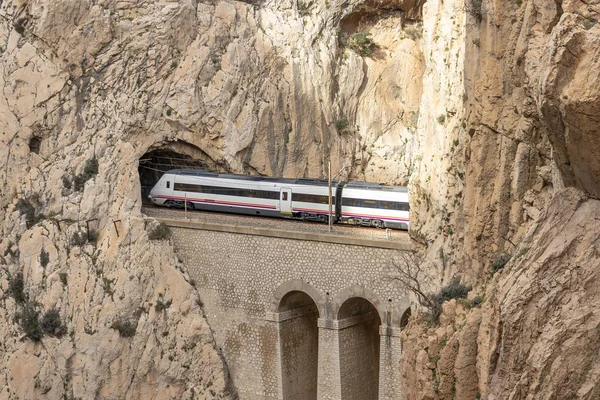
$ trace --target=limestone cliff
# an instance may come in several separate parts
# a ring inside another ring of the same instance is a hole
[[[571,187],[557,194],[532,228],[510,262],[500,270],[486,286],[478,288],[480,304],[471,309],[476,293],[471,293],[471,300],[445,303],[440,326],[429,327],[424,319],[412,321],[404,333],[404,357],[402,371],[406,399],[453,399],[479,398],[486,399],[594,399],[600,396],[599,372],[600,362],[596,356],[600,348],[600,314],[597,310],[599,300],[598,283],[600,271],[600,202]]]
[[[421,192],[430,209],[420,226],[427,246],[426,259],[440,271],[442,279],[457,274],[475,286],[470,299],[484,304],[468,310],[472,301],[445,303],[440,326],[429,328],[425,318],[414,320],[405,332],[405,357],[402,364],[407,399],[436,399],[467,398],[502,399],[598,398],[598,363],[594,356],[600,348],[598,337],[598,244],[598,135],[597,130],[600,107],[600,89],[598,72],[600,25],[600,3],[579,1],[535,1],[504,2],[483,0],[443,5],[463,12],[462,41],[465,45],[461,76],[462,111],[451,115],[451,137],[457,137],[456,146],[447,153],[453,160],[446,172],[459,176],[455,185],[449,176],[437,177],[436,188],[444,181],[450,187],[445,196],[431,188]],[[434,1],[424,7],[425,21],[444,16]],[[439,224],[440,235],[429,236],[432,224]],[[500,267],[506,264],[495,276],[492,267]]]
[[[411,185],[412,235],[422,245],[426,263],[436,277],[432,290],[457,273],[486,294],[486,317],[470,310],[465,328],[451,335],[457,343],[477,337],[476,359],[477,385],[457,383],[455,390],[503,399],[521,381],[517,398],[541,381],[549,397],[561,382],[542,381],[553,376],[560,350],[538,353],[537,348],[558,339],[571,355],[597,314],[590,310],[588,322],[541,332],[519,348],[519,337],[530,332],[523,321],[538,320],[561,302],[557,299],[523,310],[523,317],[504,313],[542,294],[543,288],[531,287],[527,300],[516,295],[526,283],[510,286],[522,270],[531,275],[548,264],[550,286],[565,296],[582,290],[581,298],[598,305],[591,285],[576,289],[558,281],[559,266],[543,261],[553,224],[564,223],[568,233],[581,228],[568,215],[587,215],[592,224],[595,199],[600,195],[597,129],[600,103],[598,1],[522,0],[257,1],[133,0],[6,0],[0,1],[0,192],[0,263],[2,390],[0,398],[89,397],[166,398],[228,396],[227,375],[186,274],[168,242],[147,239],[155,224],[142,217],[138,160],[157,148],[193,157],[213,169],[281,176],[324,176],[329,158],[338,176]],[[38,313],[57,309],[67,334],[32,341],[22,334],[27,307]],[[490,280],[487,265],[495,255],[519,252],[529,246],[529,252]],[[597,254],[565,246],[559,258],[588,260],[585,272],[596,265]],[[590,375],[579,380],[580,397],[593,396],[595,367],[590,364]],[[422,373],[423,387],[409,386],[407,396],[438,396],[425,387],[435,381]],[[513,370],[525,354],[540,355],[522,377]],[[593,226],[587,225],[590,233],[582,232],[574,242],[592,242]],[[492,318],[489,333],[481,333],[480,318]],[[22,273],[23,299],[15,293]],[[407,354],[421,354],[418,348],[407,347]],[[406,334],[423,329],[414,323]],[[121,328],[134,326],[134,336]]]

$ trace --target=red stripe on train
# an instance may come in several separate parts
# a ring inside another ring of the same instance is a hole
[[[210,199],[188,198],[187,197],[187,201],[193,202],[213,204],[220,205],[225,205],[242,206],[254,208],[258,208],[271,209],[275,210],[277,206],[248,203],[223,201],[219,201]],[[183,201],[186,200],[184,197],[170,196],[158,195],[160,196],[152,196],[155,198],[163,198],[168,199],[179,200]]]

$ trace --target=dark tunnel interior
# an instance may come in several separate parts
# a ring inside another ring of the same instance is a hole
[[[165,172],[172,169],[197,168],[211,169],[211,165],[203,160],[196,159],[189,155],[179,153],[171,149],[161,148],[149,151],[142,156],[139,161],[138,171],[140,180],[142,200],[143,204],[151,204],[147,197],[151,189]]]

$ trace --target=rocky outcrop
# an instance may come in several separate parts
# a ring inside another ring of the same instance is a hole
[[[600,244],[600,201],[589,198],[576,189],[571,188],[560,192],[543,213],[509,263],[495,275],[486,288],[478,289],[483,297],[483,305],[470,309],[475,293],[466,301],[445,303],[439,327],[427,328],[424,320],[414,320],[403,334],[405,357],[402,366],[407,399],[443,399],[462,398],[503,399],[592,399],[600,396],[599,363],[596,355],[600,348],[598,304],[599,300],[600,260],[598,251]]]

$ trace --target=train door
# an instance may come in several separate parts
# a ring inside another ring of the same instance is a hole
[[[292,206],[291,204],[292,190],[288,188],[281,188],[280,191],[280,213],[283,214],[292,214]]]

